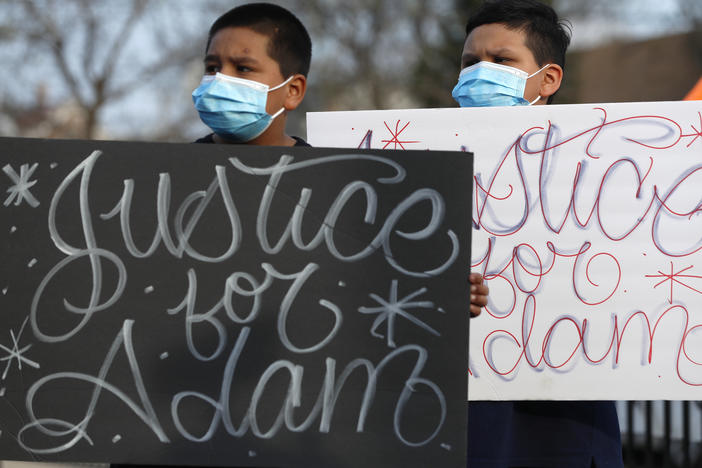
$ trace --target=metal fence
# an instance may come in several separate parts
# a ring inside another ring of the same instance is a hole
[[[702,403],[697,401],[618,401],[617,406],[622,436],[624,462],[627,468],[641,467],[652,468],[702,468]]]

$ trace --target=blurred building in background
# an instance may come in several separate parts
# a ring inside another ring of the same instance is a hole
[[[671,101],[682,100],[702,76],[702,39],[698,32],[686,32],[643,40],[633,41],[618,41],[590,49],[571,52],[567,59],[567,72],[563,88],[559,92],[557,103],[596,103],[642,101]]]

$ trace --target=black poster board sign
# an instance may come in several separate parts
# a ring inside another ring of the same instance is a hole
[[[466,438],[467,349],[472,156],[464,153],[45,140],[0,138],[0,259],[0,459],[181,465],[327,467],[464,467]]]

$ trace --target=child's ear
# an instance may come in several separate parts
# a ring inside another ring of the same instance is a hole
[[[287,86],[287,95],[284,104],[286,111],[291,111],[297,108],[303,100],[305,95],[307,82],[305,76],[301,74],[295,74]]]
[[[559,89],[563,78],[563,70],[561,66],[557,64],[551,64],[543,71],[541,85],[539,90],[541,98],[545,101]]]

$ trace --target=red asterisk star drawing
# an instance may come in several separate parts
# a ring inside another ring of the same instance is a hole
[[[386,127],[390,133],[392,137],[390,140],[380,140],[384,143],[386,143],[383,149],[387,149],[390,144],[394,144],[394,149],[398,149],[398,144],[402,150],[407,149],[402,145],[410,143],[418,143],[421,141],[411,141],[407,140],[401,141],[399,138],[400,134],[412,123],[408,121],[401,129],[399,129],[400,121],[399,119],[396,123],[394,132],[388,125],[388,123],[384,121]]]
[[[691,125],[691,127],[695,133],[685,136],[694,136],[694,137],[686,147],[690,147],[698,138],[702,138],[702,112],[698,112],[698,116],[700,117],[700,127],[699,131],[694,125]]]
[[[702,291],[696,289],[680,280],[680,278],[687,278],[702,279],[702,276],[692,275],[688,275],[682,274],[693,267],[693,264],[677,272],[674,271],[673,262],[670,262],[670,273],[663,273],[663,271],[659,270],[657,275],[644,275],[648,278],[662,278],[662,280],[653,286],[655,288],[664,283],[670,281],[670,292],[669,303],[672,304],[673,300],[673,285],[676,283],[702,295]]]

